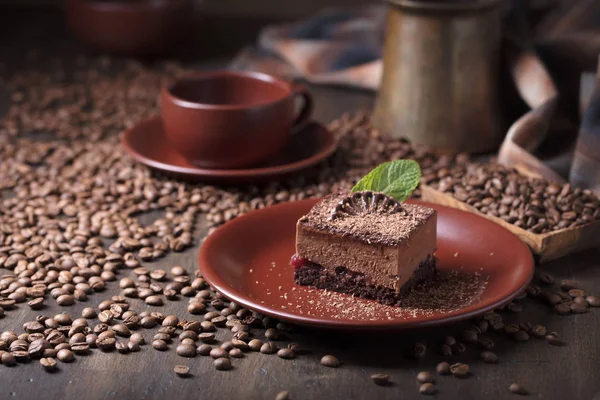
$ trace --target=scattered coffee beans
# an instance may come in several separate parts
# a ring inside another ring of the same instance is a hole
[[[382,386],[388,385],[390,381],[390,376],[386,374],[376,373],[378,374],[372,374],[371,377],[372,381],[376,384]]]
[[[51,372],[56,370],[57,368],[57,364],[56,360],[53,359],[55,358],[41,358],[40,361],[41,366],[47,371]]]
[[[450,366],[450,373],[455,376],[458,377],[464,377],[468,376],[469,372],[469,366],[466,364],[460,363],[456,363]]]
[[[427,395],[431,395],[435,393],[437,391],[436,390],[435,386],[431,383],[423,383],[419,388],[419,392],[422,394]]]
[[[185,377],[189,376],[190,370],[191,369],[187,366],[181,365],[177,365],[174,367],[174,371],[178,377]]]
[[[423,372],[419,372],[416,377],[417,382],[422,383],[433,383],[433,378],[432,374],[426,371],[421,371]]]
[[[328,367],[335,368],[339,367],[341,363],[340,362],[337,358],[331,355],[326,355],[321,358],[320,363],[322,365]],[[261,351],[262,353],[262,348]]]
[[[440,375],[450,375],[451,373],[450,364],[447,362],[440,362],[436,367],[436,372]]]
[[[227,358],[218,358],[214,360],[214,365],[216,369],[221,371],[230,370],[232,367],[231,361]]]
[[[181,344],[176,348],[176,352],[178,356],[189,358],[195,357],[196,353],[196,347],[192,345],[186,344]]]
[[[291,398],[288,391],[281,391],[276,395],[275,400],[291,400]]]
[[[511,393],[520,395],[524,395],[528,394],[527,390],[520,384],[516,383],[512,383],[508,388]]]

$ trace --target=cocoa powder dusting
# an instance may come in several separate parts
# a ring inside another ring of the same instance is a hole
[[[297,302],[307,302],[310,306],[310,310],[303,310],[299,313],[315,317],[330,315],[337,319],[360,321],[372,321],[384,319],[392,320],[399,319],[412,319],[431,316],[438,314],[448,314],[477,302],[486,288],[488,278],[478,273],[470,273],[459,271],[448,271],[442,270],[432,279],[416,286],[404,297],[402,306],[397,307],[384,305],[377,302],[327,290],[309,289],[303,293],[295,296]]]
[[[319,230],[323,230],[338,234],[357,238],[367,243],[378,243],[388,245],[396,245],[409,238],[413,232],[435,214],[434,210],[426,207],[409,204],[402,204],[402,213],[384,214],[372,213],[356,215],[349,215],[342,218],[330,219],[331,211],[339,201],[346,197],[348,193],[337,193],[326,197],[311,209],[304,223]]]

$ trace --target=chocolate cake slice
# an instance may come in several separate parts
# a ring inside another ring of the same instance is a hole
[[[431,277],[435,272],[436,229],[437,217],[435,210],[417,205],[401,203],[382,193],[364,191],[348,194],[335,194],[324,198],[297,222],[296,252],[291,261],[295,269],[295,280],[297,284],[340,292],[376,300],[385,304],[399,304],[403,294],[416,284]]]

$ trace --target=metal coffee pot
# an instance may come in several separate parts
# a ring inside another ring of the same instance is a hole
[[[504,137],[498,106],[498,77],[501,31],[500,21],[502,0],[387,0],[390,4],[384,51],[383,75],[374,113],[374,125],[382,131],[396,137],[405,137],[415,144],[427,145],[441,151],[479,153],[497,149]]]

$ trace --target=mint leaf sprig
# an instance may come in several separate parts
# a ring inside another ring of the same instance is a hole
[[[413,160],[397,160],[381,164],[374,169],[365,176],[352,188],[352,192],[365,191],[369,190],[383,193],[401,202],[405,201],[409,197],[419,184],[421,176],[421,170],[418,163]]]

